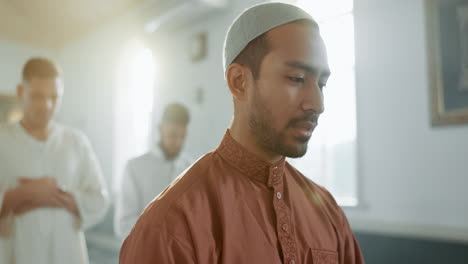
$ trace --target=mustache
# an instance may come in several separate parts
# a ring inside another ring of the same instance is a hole
[[[288,126],[293,126],[299,123],[304,122],[310,121],[317,125],[318,121],[318,117],[321,115],[313,112],[309,112],[297,117],[292,119],[289,123]]]

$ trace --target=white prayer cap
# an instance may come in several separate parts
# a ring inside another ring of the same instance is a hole
[[[293,5],[275,2],[261,4],[248,8],[236,18],[229,28],[226,35],[224,45],[223,56],[224,72],[226,73],[227,68],[251,41],[268,31],[279,26],[301,19],[306,19],[311,21],[316,24],[312,16],[302,9]]]

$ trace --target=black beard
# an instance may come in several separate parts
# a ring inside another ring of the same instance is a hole
[[[294,138],[299,144],[291,145],[286,144],[286,138],[285,131],[277,132],[271,124],[274,124],[271,110],[266,105],[261,99],[255,91],[254,93],[253,106],[249,115],[249,126],[252,134],[261,147],[274,153],[291,158],[298,158],[304,156],[307,151],[307,147],[309,139],[299,138]],[[288,125],[288,127],[298,122],[310,119],[310,115],[306,115],[306,117],[302,117],[292,120]],[[253,88],[257,90],[257,87]]]

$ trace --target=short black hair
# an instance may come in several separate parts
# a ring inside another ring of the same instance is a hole
[[[260,72],[260,67],[263,60],[266,55],[271,51],[271,47],[269,42],[267,38],[266,32],[256,38],[249,43],[233,61],[235,63],[248,67],[251,71],[254,78],[256,80],[258,79]]]
[[[22,75],[22,81],[29,81],[34,78],[50,79],[54,79],[61,76],[62,74],[60,69],[53,61],[46,58],[38,57],[33,57],[28,60],[25,64],[23,68]]]
[[[173,123],[187,125],[190,121],[190,115],[188,109],[183,105],[179,103],[171,103],[166,106],[163,113],[162,120],[163,123]]]

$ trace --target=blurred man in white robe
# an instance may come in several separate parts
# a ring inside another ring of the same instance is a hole
[[[54,115],[60,104],[63,88],[61,73],[57,66],[47,58],[32,58],[23,66],[22,81],[17,88],[17,95],[23,106],[23,117],[20,122],[0,128],[0,264],[87,264],[88,259],[83,230],[97,223],[104,214],[108,206],[108,197],[98,161],[86,136],[77,130],[68,128],[53,121]]]
[[[117,235],[121,238],[125,238],[130,232],[144,208],[180,174],[190,166],[192,161],[187,154],[181,151],[186,138],[187,128],[190,118],[189,112],[187,108],[181,104],[173,103],[166,106],[163,113],[161,123],[159,124],[160,140],[149,152],[128,161],[125,170],[117,196],[115,218],[115,230]]]

